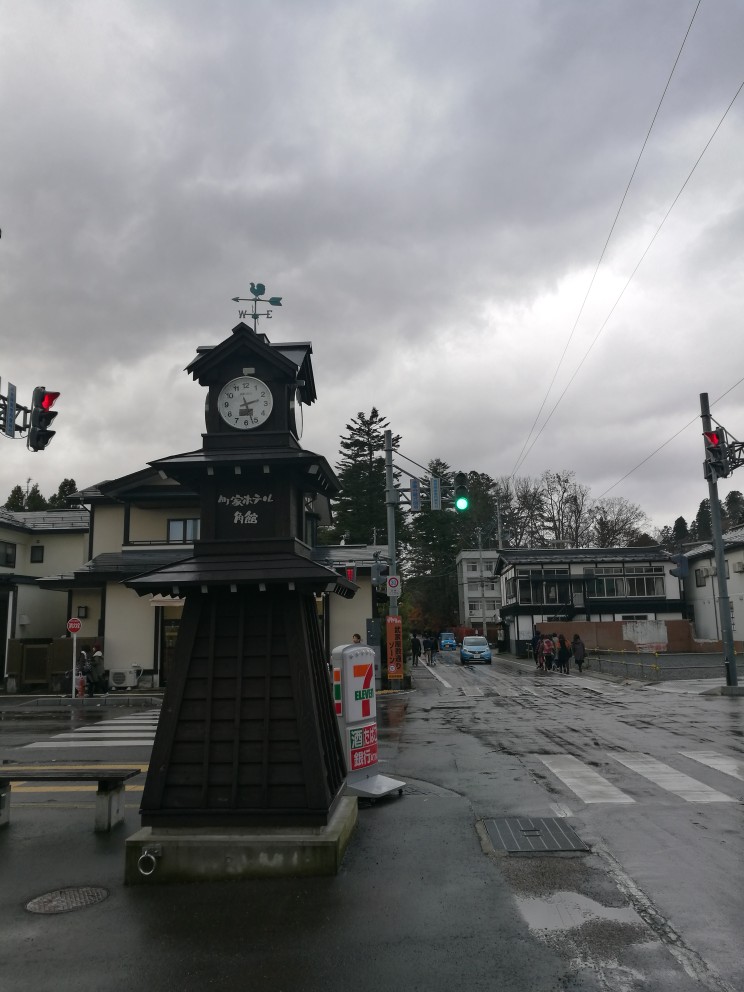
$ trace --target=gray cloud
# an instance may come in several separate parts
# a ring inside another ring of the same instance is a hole
[[[18,442],[3,441],[0,493],[30,475],[49,491],[66,474],[85,484],[140,467],[149,459],[200,444],[202,396],[181,372],[199,344],[220,341],[238,319],[231,297],[246,294],[249,280],[261,280],[286,303],[266,330],[274,340],[312,340],[320,401],[309,414],[308,444],[335,461],[339,434],[358,410],[379,406],[418,462],[437,457],[499,476],[512,470],[560,358],[692,11],[673,3],[475,2],[460,7],[422,0],[373,4],[325,1],[237,3],[72,2],[57,8],[31,0],[7,12],[0,44],[0,110],[4,124],[0,310],[3,332],[2,376],[28,395],[39,380],[62,389],[57,439],[44,455],[32,455]],[[722,394],[742,375],[742,109],[736,104],[521,471],[570,466],[597,496],[698,413],[698,393]],[[579,364],[740,82],[744,10],[731,0],[701,7],[606,257],[544,412],[549,411]],[[658,524],[694,511],[705,494],[699,427],[693,426],[613,491],[641,504]],[[728,428],[743,435],[741,387],[724,401]]]

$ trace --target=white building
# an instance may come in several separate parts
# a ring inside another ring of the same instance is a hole
[[[461,626],[472,627],[482,630],[485,621],[489,628],[499,622],[500,618],[501,595],[499,582],[493,577],[494,566],[499,556],[498,550],[486,550],[474,549],[460,552],[456,559],[459,622]]]
[[[693,614],[696,633],[699,639],[719,640],[721,636],[719,605],[719,586],[713,546],[709,541],[686,552],[689,563],[689,573],[685,580],[685,595],[688,607]],[[723,534],[728,594],[735,642],[744,640],[744,527],[740,527]]]

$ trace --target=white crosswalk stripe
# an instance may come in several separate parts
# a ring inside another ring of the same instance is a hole
[[[53,749],[149,746],[153,745],[159,714],[159,710],[138,714],[130,715],[85,726],[69,732],[61,733],[47,740],[34,742],[24,746],[26,749],[47,750]]]
[[[700,782],[662,762],[646,754],[611,754],[612,758],[668,791],[690,802],[698,803],[723,802],[736,802],[737,800],[718,791]]]
[[[587,804],[596,803],[610,803],[627,804],[634,803],[635,800],[610,783],[600,775],[577,758],[570,755],[539,756],[543,763],[573,792]]]
[[[729,757],[724,756],[712,751],[686,751],[681,753],[686,757],[712,768],[725,774],[739,779],[744,781],[744,761]]]
[[[740,800],[722,792],[647,754],[620,752],[607,752],[609,758],[662,789],[690,803],[734,803]],[[638,801],[573,755],[534,755],[584,803],[631,804]],[[744,762],[709,751],[678,753],[683,756],[697,761],[717,771],[744,780]],[[625,786],[628,790],[634,789],[631,783]]]

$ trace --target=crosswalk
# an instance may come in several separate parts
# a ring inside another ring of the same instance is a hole
[[[700,781],[683,771],[644,753],[606,752],[609,763],[609,775],[616,763],[660,789],[690,803],[741,803],[742,798],[722,792]],[[638,801],[629,793],[635,789],[632,780],[622,789],[578,758],[569,754],[535,755],[578,799],[587,804],[632,804]],[[681,756],[704,765],[728,776],[744,781],[744,762],[710,751],[679,751]]]
[[[87,748],[104,748],[141,746],[152,747],[159,716],[159,710],[148,710],[147,712],[130,714],[110,720],[84,726],[72,731],[58,734],[48,739],[27,744],[23,749],[40,750],[57,750]]]

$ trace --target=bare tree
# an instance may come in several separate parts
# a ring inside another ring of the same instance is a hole
[[[638,537],[640,529],[648,526],[648,520],[644,511],[637,505],[621,497],[612,497],[595,502],[593,509],[594,517],[590,544],[598,548],[625,547]]]
[[[574,472],[565,469],[561,471],[546,471],[541,478],[544,494],[544,506],[543,517],[545,533],[557,542],[561,542],[570,547],[581,547],[590,533],[591,521],[590,491],[588,487],[576,481]]]

